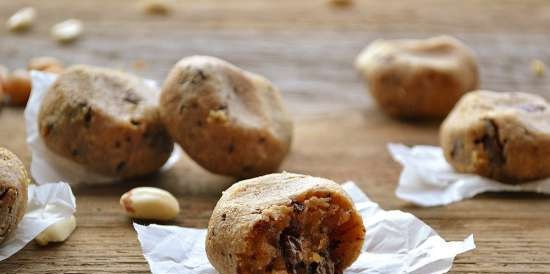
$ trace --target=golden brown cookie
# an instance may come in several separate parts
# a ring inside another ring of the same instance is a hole
[[[550,176],[550,106],[542,97],[531,94],[516,92],[475,91],[464,96],[449,115],[442,125],[440,131],[440,142],[447,160],[458,172],[474,173],[495,179],[502,182],[514,184],[542,178]]]
[[[27,189],[30,182],[31,181],[23,164],[15,154],[4,148],[0,147],[0,243],[4,242],[9,235],[16,229],[18,224],[26,212],[27,200]]]
[[[54,152],[91,170],[104,175],[122,178],[144,175],[158,170],[169,157],[173,148],[173,142],[169,136],[160,118],[158,107],[158,91],[146,85],[143,80],[131,75],[110,69],[79,65],[65,70],[57,79],[45,96],[38,117],[40,135],[48,148]]]
[[[457,39],[447,36],[440,36],[422,40],[409,39],[389,40],[376,40],[359,55],[356,61],[356,66],[370,92],[382,110],[390,116],[402,118],[438,118],[445,117],[463,94],[476,89],[479,84],[478,68],[474,57],[471,51]]]
[[[271,273],[284,274],[329,274],[340,273],[354,262],[359,255],[364,241],[365,231],[362,219],[354,207],[353,203],[341,187],[330,180],[303,175],[286,173],[268,175],[238,182],[223,193],[214,210],[209,223],[206,244],[206,251],[211,264],[222,274],[267,274]]]
[[[204,56],[195,56],[182,59],[177,63],[169,74],[163,86],[161,97],[161,115],[171,135],[192,159],[211,172],[242,178],[257,176],[275,171],[289,151],[292,135],[292,122],[284,107],[278,90],[266,79],[258,75],[245,71],[217,58]]]

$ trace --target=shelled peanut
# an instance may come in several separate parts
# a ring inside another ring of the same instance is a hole
[[[55,243],[62,242],[66,241],[75,229],[76,227],[76,220],[74,215],[71,216],[53,224],[39,234],[35,239],[36,243],[42,246],[48,245],[50,243]]]
[[[120,203],[124,210],[130,217],[138,219],[161,220],[170,220],[175,218],[179,212],[179,204],[176,198],[170,193],[162,189],[151,187],[137,187],[125,193],[121,196]]]
[[[35,21],[36,17],[36,10],[31,7],[26,7],[19,10],[10,17],[6,22],[6,26],[10,31],[15,32],[20,32],[25,31],[31,28]]]

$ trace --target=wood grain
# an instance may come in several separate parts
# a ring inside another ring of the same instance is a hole
[[[437,144],[438,122],[410,123],[390,119],[381,114],[366,93],[353,68],[354,58],[363,47],[377,38],[426,37],[441,34],[454,34],[473,48],[480,63],[483,88],[501,91],[524,91],[537,93],[549,98],[550,77],[535,77],[530,68],[531,59],[539,59],[550,65],[550,6],[546,0],[513,1],[465,0],[356,1],[350,8],[333,8],[322,0],[287,0],[179,1],[176,10],[168,17],[145,16],[137,8],[135,1],[123,0],[73,1],[69,0],[25,1],[0,0],[0,21],[5,21],[15,10],[26,5],[34,5],[39,14],[36,26],[28,33],[16,35],[0,29],[0,63],[12,68],[23,67],[29,58],[44,55],[56,56],[69,64],[84,63],[121,68],[161,82],[172,65],[182,57],[194,54],[215,55],[270,78],[279,86],[296,121],[295,139],[292,151],[282,169],[327,177],[338,181],[353,180],[385,209],[400,209],[415,214],[449,240],[459,240],[474,232],[478,248],[457,258],[451,273],[550,273],[550,201],[546,195],[489,193],[445,207],[419,208],[397,199],[393,194],[401,167],[390,159],[385,146],[389,141],[410,144]],[[220,190],[232,182],[226,178],[209,174],[184,158],[170,172],[113,186],[78,185],[74,187],[78,206],[78,228],[67,243],[44,248],[31,244],[11,258],[0,263],[0,273],[149,273],[131,224],[118,205],[119,195],[135,185],[159,185],[177,193],[183,211],[173,224],[195,227],[205,227]],[[30,156],[26,146],[22,109],[4,108],[0,113],[0,145],[14,151],[29,165]],[[85,21],[85,36],[73,45],[59,46],[49,38],[49,26],[71,16]],[[135,67],[136,62],[144,62],[144,68]]]

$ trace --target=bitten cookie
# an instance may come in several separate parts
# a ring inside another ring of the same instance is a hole
[[[158,170],[168,158],[173,148],[173,143],[161,121],[158,109],[158,91],[146,85],[143,80],[131,75],[113,70],[81,65],[66,69],[57,79],[45,96],[41,106],[38,118],[40,136],[48,148],[58,154],[103,175],[124,178],[148,174]]]
[[[25,167],[15,154],[4,148],[0,147],[0,244],[5,241],[8,236],[16,229],[18,224],[21,220],[26,211],[27,201],[27,191],[28,185],[31,181],[28,175]]]
[[[549,105],[543,98],[536,95],[516,92],[503,92],[477,91],[468,94],[462,98],[441,126],[440,133],[440,140],[446,160],[459,172],[474,173],[506,183],[514,184],[542,178],[550,176],[550,114]]]
[[[329,180],[303,175],[287,173],[280,173],[263,176],[239,182],[225,191],[216,206],[209,222],[206,244],[206,250],[210,263],[222,274],[331,274],[340,273],[354,262],[359,255],[364,241],[365,231],[362,219],[356,210],[351,200],[339,185]]]
[[[402,118],[438,118],[445,117],[463,94],[476,89],[479,83],[478,68],[472,52],[462,43],[458,40],[447,36],[440,36],[423,40],[404,39],[396,40],[376,40],[359,55],[356,61],[356,67],[372,95],[382,110],[390,116]]]
[[[201,166],[215,173],[242,178],[254,177],[275,171],[289,151],[292,135],[292,122],[284,107],[278,90],[266,79],[258,75],[245,71],[217,58],[204,56],[195,56],[182,59],[176,64],[169,74],[163,86],[161,97],[161,115],[171,136],[180,144],[188,155]]]

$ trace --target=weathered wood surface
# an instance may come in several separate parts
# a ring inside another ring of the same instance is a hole
[[[353,180],[386,209],[399,209],[412,212],[450,240],[460,240],[474,232],[478,248],[457,258],[452,273],[550,273],[550,201],[547,196],[530,194],[487,194],[445,207],[419,208],[397,199],[393,193],[401,167],[390,159],[385,146],[389,142],[403,142],[407,144],[437,144],[438,123],[408,123],[392,120],[380,114],[366,93],[352,66],[354,58],[365,45],[377,38],[424,37],[440,34],[450,34],[461,38],[474,49],[480,62],[483,88],[504,91],[525,91],[538,93],[549,98],[550,77],[535,77],[530,68],[531,60],[537,58],[550,64],[550,6],[547,1],[496,1],[412,0],[358,1],[350,8],[333,8],[321,0],[289,0],[179,1],[176,11],[167,17],[142,15],[134,1],[70,1],[26,1],[0,0],[0,18],[2,22],[18,8],[29,4],[37,8],[39,15],[35,28],[27,34],[15,35],[0,27],[0,63],[12,68],[23,67],[29,58],[44,55],[56,56],[68,63],[85,63],[121,68],[160,81],[175,62],[181,57],[194,54],[214,55],[271,78],[281,89],[287,103],[296,120],[295,140],[292,152],[282,168],[286,170],[327,177],[338,181]],[[11,258],[0,263],[0,273],[149,273],[148,268],[141,254],[135,233],[118,204],[118,197],[133,185],[158,184],[177,193],[183,210],[174,224],[204,228],[218,196],[206,192],[223,189],[228,180],[209,174],[183,159],[173,170],[159,176],[112,186],[74,186],[78,207],[78,228],[67,243],[41,249],[33,243]],[[26,146],[22,109],[4,108],[0,113],[0,144],[16,152],[29,164],[30,156]],[[70,17],[80,18],[85,24],[85,37],[73,45],[59,46],[49,38],[49,26]],[[142,69],[135,63],[144,62]]]

